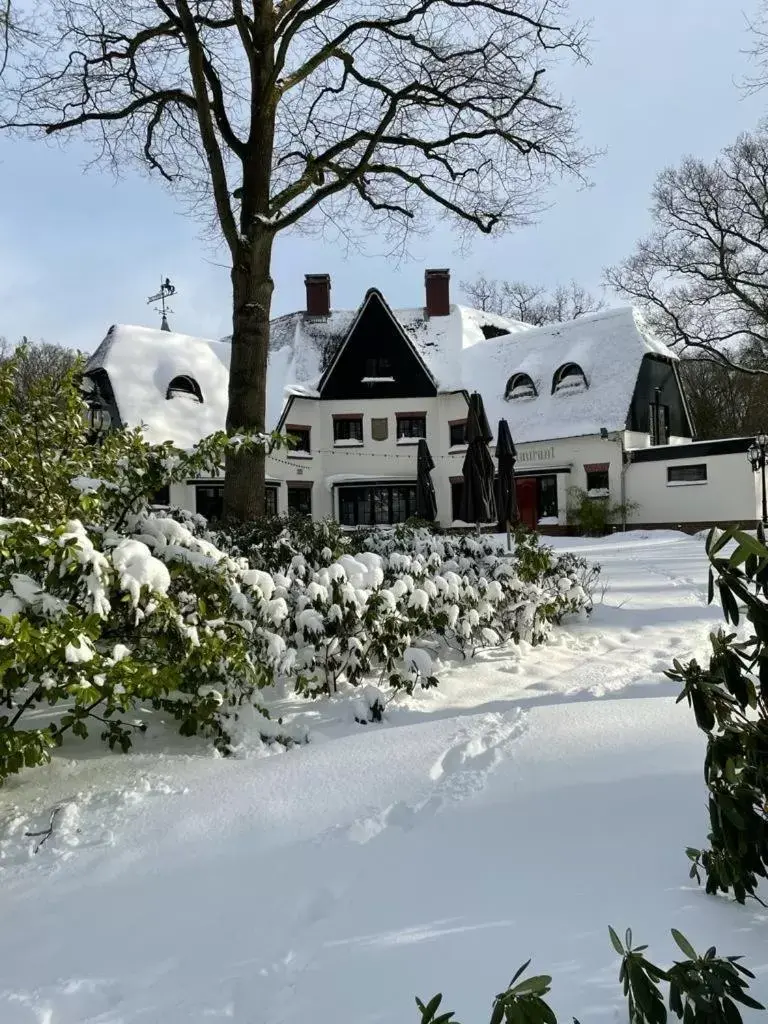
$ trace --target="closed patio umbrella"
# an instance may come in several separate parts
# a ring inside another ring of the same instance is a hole
[[[435,492],[431,472],[436,467],[426,442],[423,438],[419,440],[417,452],[416,508],[416,513],[419,518],[428,522],[434,522],[437,517],[437,508]]]
[[[499,530],[503,532],[511,525],[517,523],[519,516],[518,512],[515,475],[515,467],[517,454],[508,423],[505,419],[499,421],[497,436],[496,451],[499,481],[498,494],[498,508]]]
[[[461,506],[461,519],[465,522],[478,524],[496,522],[497,518],[494,488],[494,465],[488,446],[492,437],[481,395],[475,391],[470,397],[467,425],[467,450],[462,469],[463,483],[463,492]]]

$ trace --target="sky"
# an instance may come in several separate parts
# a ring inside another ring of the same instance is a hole
[[[750,71],[746,17],[755,13],[755,0],[571,0],[574,16],[592,19],[591,65],[560,68],[557,84],[577,107],[584,144],[603,151],[590,172],[590,189],[563,182],[548,194],[548,208],[536,224],[494,239],[478,235],[469,252],[462,252],[447,226],[439,223],[427,236],[412,240],[409,260],[395,264],[372,236],[366,255],[344,253],[332,242],[293,234],[279,240],[274,258],[274,315],[304,307],[304,273],[330,273],[334,308],[356,308],[368,287],[378,287],[394,307],[423,304],[423,270],[429,267],[451,267],[451,299],[462,301],[460,282],[485,275],[551,286],[572,278],[599,292],[603,268],[626,257],[649,227],[649,195],[658,171],[690,154],[710,160],[741,131],[753,128],[768,110],[768,93],[746,97],[737,82]],[[81,145],[12,140],[0,137],[0,335],[16,342],[22,335],[92,351],[113,322],[159,326],[159,317],[146,301],[167,275],[177,287],[170,318],[172,329],[200,336],[219,337],[231,331],[229,276],[224,252],[217,253],[161,182],[130,173],[116,182],[108,169],[83,169],[92,153]]]

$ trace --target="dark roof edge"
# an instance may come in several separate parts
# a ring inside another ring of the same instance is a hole
[[[719,455],[745,453],[754,442],[754,436],[743,438],[732,438],[693,442],[682,444],[657,446],[640,449],[628,449],[625,453],[625,460],[632,463],[692,459]]]

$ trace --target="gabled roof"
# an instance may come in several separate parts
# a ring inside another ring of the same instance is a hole
[[[628,306],[585,316],[572,321],[529,330],[524,334],[509,335],[463,350],[463,379],[466,390],[481,392],[491,427],[495,432],[500,418],[507,418],[515,442],[529,442],[599,433],[601,426],[612,432],[624,429],[643,357],[648,354],[670,360],[678,359],[669,349],[650,335],[639,314]],[[589,386],[552,394],[554,373],[566,363],[576,363],[583,371]],[[517,373],[526,374],[534,381],[537,397],[505,399],[506,384]]]
[[[409,331],[405,329],[403,324],[390,307],[381,293],[378,289],[371,288],[367,292],[363,301],[347,330],[346,334],[329,360],[325,369],[317,385],[318,392],[323,395],[323,389],[369,306],[373,303],[379,303],[389,319],[406,344],[413,352],[414,356],[431,381],[437,386],[437,381],[423,357]]]

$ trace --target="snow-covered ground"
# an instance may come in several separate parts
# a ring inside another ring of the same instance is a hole
[[[723,954],[742,954],[758,976],[750,991],[768,1002],[768,911],[708,896],[689,879],[684,847],[705,842],[704,739],[663,673],[673,657],[706,656],[708,630],[720,621],[718,608],[706,608],[704,541],[661,532],[592,541],[557,542],[602,563],[604,589],[590,622],[569,624],[538,650],[486,652],[471,663],[443,667],[440,688],[392,707],[385,724],[355,725],[348,701],[283,706],[285,716],[303,715],[313,732],[310,746],[264,759],[220,760],[195,747],[162,756],[149,750],[126,757],[81,754],[11,780],[0,793],[0,1016],[2,1024],[176,1024],[228,1019],[246,1024],[417,1024],[414,996],[445,992],[445,1004],[465,1024],[485,1024],[492,997],[531,955],[535,971],[554,974],[551,1002],[562,1021],[626,1021],[607,924],[649,943],[654,962],[669,963],[676,954],[668,929],[678,927],[700,948],[714,943]],[[55,807],[54,830],[37,854],[25,832],[44,830]],[[745,1010],[745,1023],[764,1014]]]

